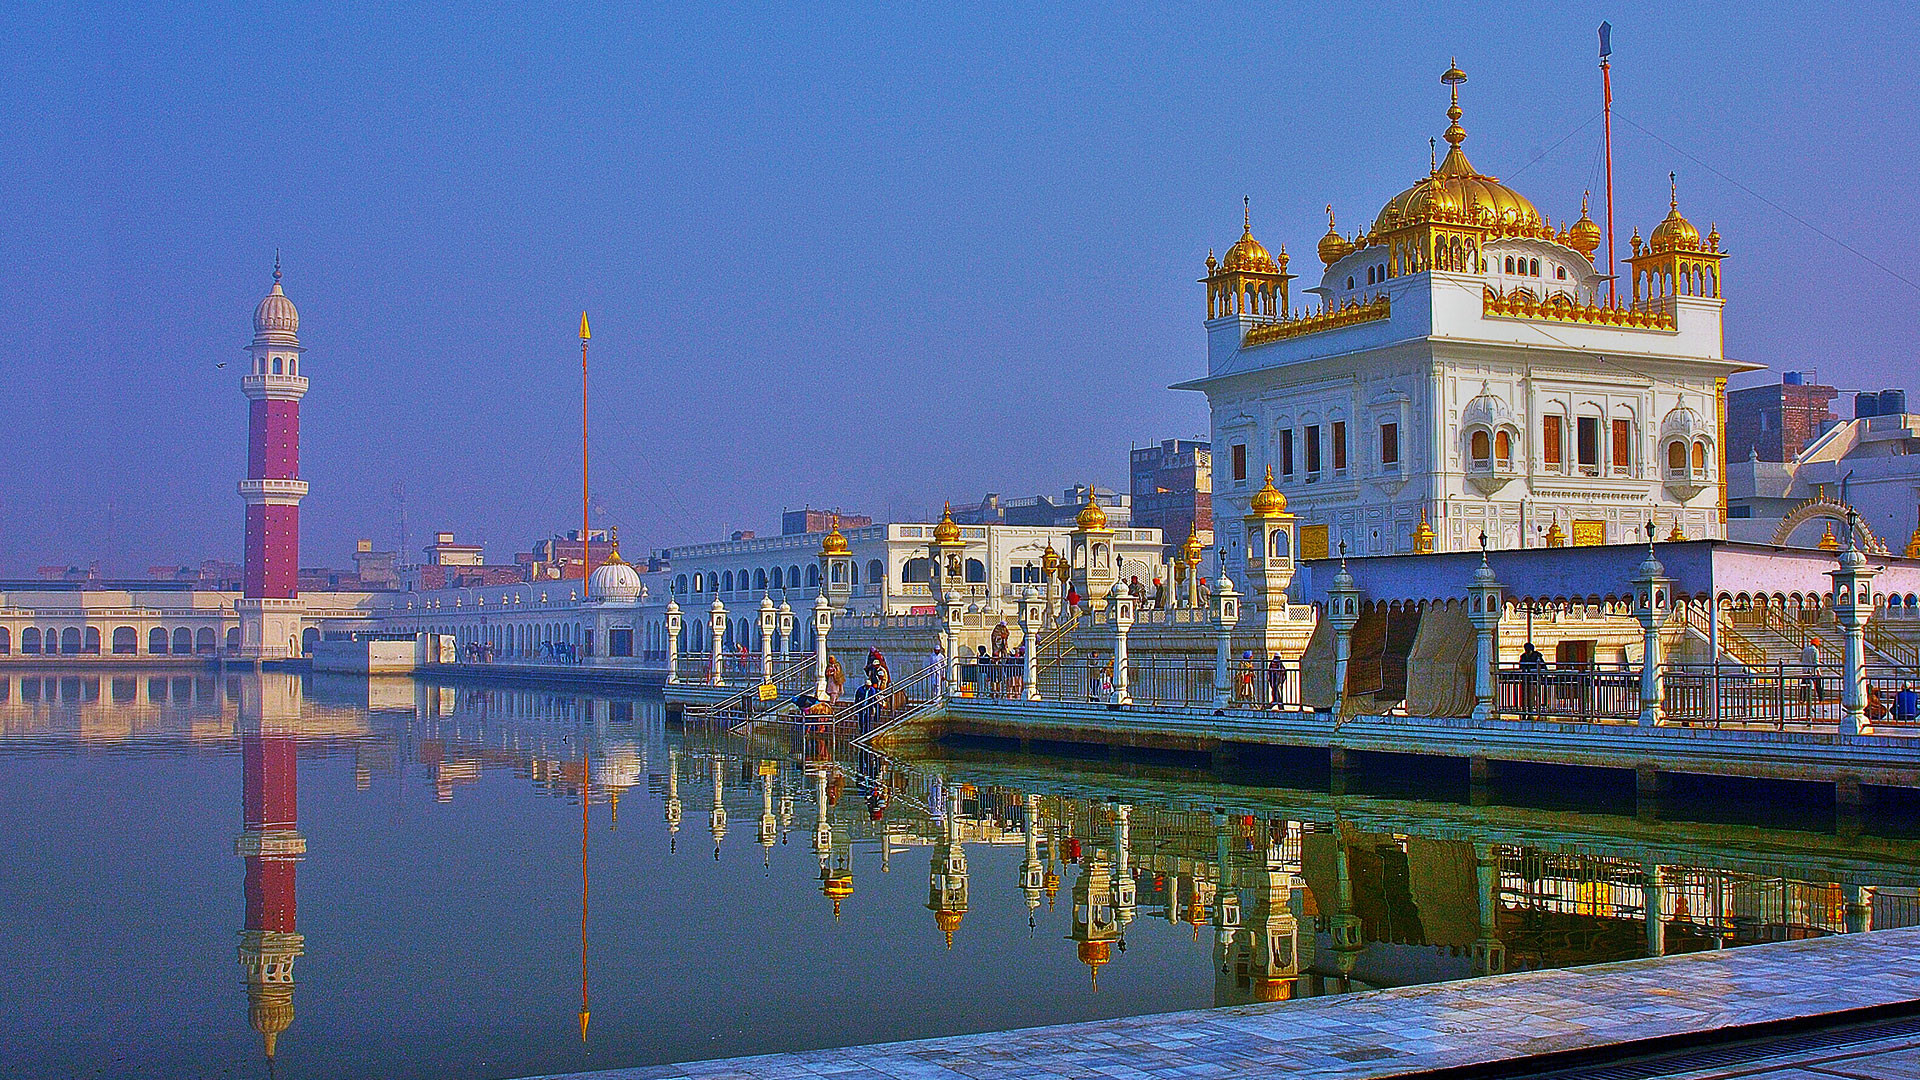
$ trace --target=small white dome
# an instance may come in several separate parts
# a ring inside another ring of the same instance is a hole
[[[254,316],[255,345],[267,344],[297,346],[298,313],[292,302],[282,291],[277,256],[271,292],[257,304]]]
[[[640,599],[642,592],[642,583],[637,571],[616,556],[593,570],[588,580],[587,595],[590,600],[620,603],[634,603]]]

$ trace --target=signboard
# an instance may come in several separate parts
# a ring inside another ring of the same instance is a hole
[[[778,696],[778,688],[774,683],[768,682],[760,685],[758,689],[758,699],[763,702],[776,700]]]
[[[1325,559],[1330,556],[1329,538],[1329,526],[1322,524],[1302,526],[1299,530],[1298,537],[1300,557],[1303,561],[1308,560]]]
[[[1605,544],[1605,522],[1598,520],[1575,520],[1572,526],[1572,542],[1574,546],[1599,546]]]

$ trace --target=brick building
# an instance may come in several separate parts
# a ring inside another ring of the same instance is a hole
[[[1779,383],[1728,391],[1727,396],[1727,430],[1726,461],[1735,463],[1756,455],[1760,461],[1787,462],[1794,460],[1806,446],[1838,420],[1830,406],[1839,394],[1835,388],[1816,383],[1817,373],[1784,372]]]

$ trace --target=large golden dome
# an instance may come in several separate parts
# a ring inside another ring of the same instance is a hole
[[[1075,518],[1079,529],[1091,531],[1108,529],[1108,517],[1102,508],[1096,503],[1094,486],[1089,484],[1087,501]]]
[[[943,506],[943,517],[936,525],[933,531],[933,538],[936,543],[947,545],[953,545],[961,543],[962,535],[960,526],[952,519],[950,502]]]
[[[1430,175],[1391,199],[1378,214],[1372,230],[1375,236],[1402,227],[1430,220],[1491,226],[1515,231],[1544,229],[1545,221],[1529,199],[1491,177],[1476,172],[1459,146],[1467,134],[1459,123],[1462,112],[1458,104],[1457,85],[1467,78],[1457,67],[1450,67],[1441,80],[1452,87],[1452,100],[1447,113],[1450,123],[1444,134],[1451,150]]]
[[[1242,237],[1229,248],[1221,265],[1220,270],[1271,274],[1278,273],[1280,269],[1265,247],[1252,236],[1250,224],[1250,200],[1245,209],[1245,223]]]

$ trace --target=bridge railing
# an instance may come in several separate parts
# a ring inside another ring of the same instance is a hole
[[[1513,667],[1501,667],[1497,673],[1496,712],[1523,719],[1545,719],[1590,722],[1635,722],[1641,713],[1640,676],[1638,671]]]
[[[1665,710],[1667,722],[1703,725],[1769,725],[1778,728],[1834,723],[1839,714],[1844,670],[1836,665],[1819,665],[1812,668],[1797,664],[1778,663],[1764,667],[1733,665],[1670,665],[1664,670]]]

